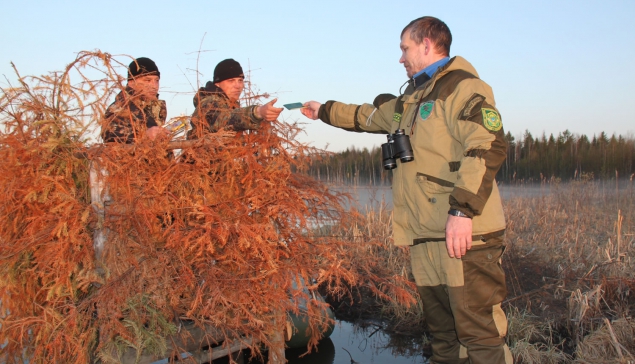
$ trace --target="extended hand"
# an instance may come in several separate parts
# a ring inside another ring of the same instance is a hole
[[[277,98],[264,105],[258,107],[256,116],[267,121],[276,121],[283,109],[284,108],[277,108],[273,106],[277,100]]]
[[[466,254],[467,250],[471,249],[472,245],[472,219],[458,216],[448,215],[448,219],[446,223],[446,246],[450,257],[455,258],[460,258]]]
[[[318,114],[321,104],[321,103],[314,101],[308,101],[310,102],[306,102],[302,105],[305,106],[301,109],[301,113],[307,117],[313,120],[317,120],[318,118]]]

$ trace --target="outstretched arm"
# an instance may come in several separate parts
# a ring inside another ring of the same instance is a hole
[[[226,100],[216,95],[209,95],[201,99],[192,116],[192,129],[188,134],[188,138],[195,138],[200,137],[199,133],[197,129],[202,126],[207,131],[214,132],[222,128],[228,128],[234,131],[239,131],[256,129],[259,127],[259,123],[265,120],[270,122],[276,120],[283,108],[276,108],[274,105],[277,99],[272,100],[264,105],[259,106],[257,105],[233,109]]]
[[[394,98],[382,103],[364,104],[360,105],[352,104],[347,104],[335,101],[328,101],[323,104],[316,101],[309,101],[304,103],[301,111],[303,115],[313,120],[319,119],[326,124],[350,131],[360,132],[377,133],[385,134],[391,131],[391,124],[395,103]]]
[[[273,106],[277,100],[277,98],[269,102],[264,105],[260,106],[255,109],[256,117],[260,119],[263,119],[270,122],[277,120],[278,116],[279,116],[283,109],[281,108],[277,108]]]

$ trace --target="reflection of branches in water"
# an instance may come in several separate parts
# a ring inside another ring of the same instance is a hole
[[[349,355],[351,363],[352,364],[359,364],[359,362],[355,361],[352,356],[351,354],[346,348],[342,347],[342,349],[346,351]]]
[[[414,357],[431,354],[429,344],[430,339],[426,336],[409,336],[393,334],[389,336],[389,341],[385,346],[385,348],[390,349],[392,354],[407,357]]]
[[[429,352],[428,344],[429,340],[425,335],[409,335],[388,331],[384,325],[375,321],[360,321],[353,324],[353,332],[357,335],[365,337],[358,344],[359,351],[364,351],[369,343],[376,353],[384,352],[388,349],[393,356],[399,356],[408,358],[413,357],[419,357],[423,354]],[[371,340],[374,335],[375,338]]]

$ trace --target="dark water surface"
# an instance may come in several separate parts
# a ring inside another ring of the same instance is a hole
[[[371,328],[362,329],[350,323],[342,321],[337,321],[335,328],[330,338],[322,340],[318,346],[317,350],[300,358],[306,351],[306,349],[289,349],[284,353],[289,364],[349,364],[353,363],[366,364],[415,364],[427,363],[427,359],[423,355],[422,350],[419,350],[420,345],[413,343],[412,338],[408,339],[391,337],[379,329],[370,327]],[[211,364],[225,364],[229,362],[226,357],[215,361]],[[244,363],[255,364],[261,364],[261,361],[244,359]]]

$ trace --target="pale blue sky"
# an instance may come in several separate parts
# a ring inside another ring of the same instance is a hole
[[[79,51],[98,49],[107,53],[151,57],[161,70],[161,98],[167,100],[169,117],[192,113],[192,84],[196,85],[197,50],[202,49],[198,66],[203,83],[211,78],[216,64],[226,58],[233,58],[252,71],[252,80],[260,91],[277,94],[280,104],[316,100],[322,102],[332,99],[349,103],[371,102],[380,92],[397,94],[406,77],[404,67],[400,63],[399,36],[404,26],[413,19],[425,15],[437,16],[449,25],[454,39],[450,55],[461,55],[473,64],[482,78],[492,86],[506,130],[519,137],[526,129],[535,135],[557,133],[565,130],[590,136],[601,131],[633,136],[635,127],[635,0],[523,1],[313,1],[117,1],[16,1],[2,0],[0,20],[0,73],[13,82],[15,77],[9,63],[13,60],[22,75],[37,75],[64,68]],[[306,123],[302,141],[337,152],[349,147],[373,147],[385,142],[385,136],[345,132],[305,118],[297,111],[284,111],[282,117],[285,121]],[[2,77],[0,85],[5,86],[7,81]]]

